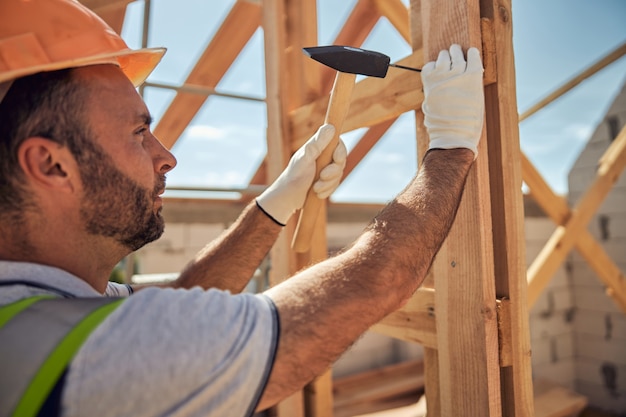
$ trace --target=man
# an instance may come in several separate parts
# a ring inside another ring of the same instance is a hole
[[[243,288],[293,212],[303,205],[304,195],[313,182],[313,163],[334,132],[332,126],[323,126],[291,160],[283,175],[246,209],[233,226],[192,260],[171,288],[143,288],[122,301],[86,338],[42,407],[64,416],[161,416],[178,415],[246,416],[277,403],[326,370],[364,331],[407,301],[420,285],[454,218],[467,174],[475,158],[484,118],[481,60],[477,49],[469,49],[467,60],[457,44],[423,67],[425,121],[431,144],[415,178],[374,220],[355,242],[338,255],[302,271],[262,294],[231,294]],[[108,295],[129,295],[127,289],[106,283],[112,267],[124,256],[161,235],[164,223],[159,214],[166,175],[177,161],[151,133],[149,112],[133,86],[142,82],[164,52],[156,50],[132,51],[89,11],[68,0],[10,0],[0,4],[0,16],[10,16],[10,23],[0,25],[0,54],[15,59],[0,69],[0,142],[2,149],[0,184],[0,304],[10,307],[37,294],[78,299]],[[314,185],[325,198],[336,188],[345,160],[345,149],[340,144],[322,180]],[[19,373],[29,358],[18,353],[12,366]],[[5,371],[0,378],[0,386],[10,385],[12,378]],[[31,64],[46,51],[45,63]],[[19,56],[31,50],[28,60]],[[30,335],[27,327],[18,331]]]

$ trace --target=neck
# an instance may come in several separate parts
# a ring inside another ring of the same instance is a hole
[[[78,230],[73,227],[67,227],[67,220],[56,222],[50,220],[42,221],[30,218],[16,226],[7,222],[0,222],[0,259],[19,262],[28,262],[51,266],[67,271],[86,282],[100,293],[104,293],[111,273],[116,264],[129,252],[107,238],[73,234],[70,230]]]

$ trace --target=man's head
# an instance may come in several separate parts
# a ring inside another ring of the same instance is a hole
[[[41,210],[38,192],[43,192],[46,197],[66,199],[65,191],[78,193],[77,208],[85,233],[94,236],[111,238],[128,250],[134,250],[159,237],[163,230],[163,221],[160,215],[161,204],[159,196],[165,185],[165,175],[175,164],[175,159],[150,132],[150,117],[147,109],[131,83],[119,68],[112,65],[98,65],[36,74],[16,80],[0,105],[0,148],[7,157],[0,160],[0,220],[5,224],[19,224],[29,212]],[[62,150],[67,150],[67,157],[63,157]]]
[[[54,208],[71,216],[74,209],[78,207],[74,220],[78,218],[89,236],[100,236],[130,251],[161,235],[163,227],[158,195],[164,188],[165,175],[175,164],[175,158],[149,133],[149,112],[133,87],[141,84],[158,63],[165,52],[164,48],[131,49],[106,23],[90,10],[74,0],[3,0],[0,4],[0,177],[0,229],[15,232],[13,239],[19,236],[25,250],[31,249],[25,220],[46,208]]]

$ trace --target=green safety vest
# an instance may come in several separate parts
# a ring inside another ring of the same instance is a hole
[[[38,296],[28,298],[0,307],[0,417],[29,417],[36,416],[78,350],[90,334],[125,298],[114,297],[74,298],[62,298],[50,296]]]

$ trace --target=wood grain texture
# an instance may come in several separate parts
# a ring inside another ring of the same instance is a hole
[[[455,222],[434,264],[438,367],[441,416],[471,415],[476,416],[500,416],[501,412],[497,325],[495,303],[493,244],[491,237],[491,208],[489,170],[484,132],[479,148],[479,156],[469,174],[464,193]],[[425,60],[435,60],[441,49],[448,49],[453,42],[459,44],[465,49],[471,46],[481,47],[479,1],[421,0],[421,7]]]
[[[271,182],[278,177],[286,165],[291,154],[290,144],[290,133],[288,129],[286,105],[292,99],[289,95],[290,85],[295,81],[287,76],[288,72],[286,51],[288,39],[284,17],[286,12],[284,0],[264,0],[262,14],[262,24],[264,31],[266,77],[267,113],[267,182]],[[285,280],[296,271],[295,257],[290,250],[289,244],[294,224],[289,224],[280,234],[270,253],[272,264],[269,277],[271,287]],[[274,407],[271,412],[277,417],[305,417],[305,412],[304,406],[305,402],[303,391],[299,391]]]
[[[502,333],[506,338],[499,353],[508,354],[506,346],[510,346],[510,366],[502,369],[501,378],[501,390],[502,412],[503,416],[529,417],[534,416],[529,318],[527,303],[526,258],[521,166],[516,91],[515,69],[513,48],[512,9],[510,0],[481,2],[482,29],[487,30],[489,42],[484,42],[490,49],[483,52],[486,76],[492,79],[485,89],[487,148],[491,202],[491,222],[493,238],[496,295],[506,303],[508,313],[501,322]],[[493,23],[485,25],[486,21]]]

